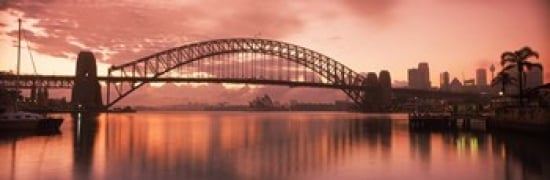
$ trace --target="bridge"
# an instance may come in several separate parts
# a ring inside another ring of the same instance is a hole
[[[87,52],[81,52],[77,60],[76,76],[28,75],[0,75],[0,87],[15,87],[15,81],[19,79],[19,87],[24,88],[44,87],[49,88],[73,88],[72,102],[87,106],[109,108],[145,84],[157,82],[214,83],[231,83],[286,86],[340,89],[358,106],[386,101],[392,96],[398,95],[422,97],[453,97],[476,96],[476,94],[454,93],[422,90],[391,88],[391,79],[388,71],[382,71],[378,77],[374,72],[365,77],[333,59],[315,51],[293,44],[267,39],[237,38],[233,39],[219,39],[188,44],[160,52],[121,65],[109,67],[107,76],[97,76],[94,54]],[[106,83],[106,101],[104,106],[99,81]]]

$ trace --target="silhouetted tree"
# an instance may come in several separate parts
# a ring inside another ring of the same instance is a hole
[[[530,70],[533,68],[538,68],[542,70],[542,65],[538,63],[529,62],[528,60],[530,57],[534,57],[538,59],[539,55],[538,53],[534,51],[529,47],[525,47],[517,51],[512,52],[508,51],[503,53],[501,56],[501,66],[505,66],[502,71],[505,71],[516,68],[518,72],[519,88],[519,97],[520,105],[523,106],[523,82],[524,76],[523,76],[525,69]]]
[[[516,78],[513,77],[508,73],[504,71],[502,71],[498,73],[496,77],[492,80],[491,85],[491,86],[495,87],[493,86],[501,85],[501,92],[504,94],[506,94],[505,87],[516,83]]]

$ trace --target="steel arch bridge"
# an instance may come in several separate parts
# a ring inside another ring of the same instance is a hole
[[[110,107],[146,83],[157,82],[161,79],[172,79],[176,81],[180,79],[192,79],[197,82],[242,83],[317,87],[341,89],[356,104],[362,104],[364,91],[362,89],[365,77],[346,66],[327,56],[312,50],[296,45],[275,40],[248,38],[235,38],[231,39],[220,39],[188,44],[157,53],[131,62],[109,68],[107,80],[107,98],[106,107]],[[115,79],[125,79],[121,81]]]

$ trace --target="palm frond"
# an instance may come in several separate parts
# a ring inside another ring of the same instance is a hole
[[[509,65],[503,68],[502,71],[508,71],[512,69],[517,68],[517,65],[513,64],[512,64],[510,65]]]
[[[503,53],[502,52],[501,59],[501,65],[504,66],[507,62],[514,63],[517,61],[517,58],[515,53],[508,51]]]
[[[517,80],[515,77],[511,76],[508,72],[504,71],[502,71],[498,73],[496,77],[492,80],[491,85],[492,86],[494,86],[502,84],[502,83],[507,84],[516,84]],[[511,65],[510,65],[508,66],[513,66]]]
[[[534,57],[538,59],[539,57],[539,56],[538,52],[534,51],[529,47],[525,47],[520,50],[518,56],[519,54],[519,59],[521,59],[521,61],[524,61],[530,57]]]

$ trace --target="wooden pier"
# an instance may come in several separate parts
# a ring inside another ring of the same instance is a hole
[[[410,130],[417,131],[424,131],[422,130],[431,131],[458,131],[462,130],[467,131],[474,131],[478,130],[482,131],[487,130],[487,124],[489,117],[481,115],[458,115],[447,113],[409,113],[409,126]]]

